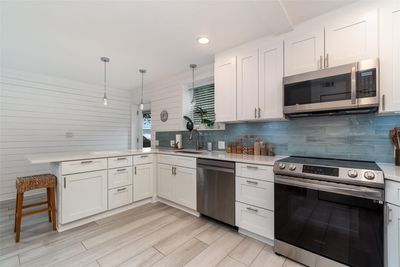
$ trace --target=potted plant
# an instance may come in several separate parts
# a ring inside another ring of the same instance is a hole
[[[201,125],[207,126],[208,127],[212,127],[214,125],[214,121],[211,120],[207,118],[207,111],[200,107],[196,107],[195,110],[195,114],[199,115],[200,117],[200,121]]]

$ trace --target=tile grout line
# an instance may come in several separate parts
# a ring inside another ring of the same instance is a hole
[[[159,250],[153,245],[153,246],[150,247],[154,249],[157,251],[162,255],[163,255],[163,257],[167,256],[168,255],[163,253]],[[173,251],[170,253],[171,254]]]
[[[253,263],[261,253],[264,249],[266,246],[265,244],[264,244],[261,249],[250,263],[248,266],[251,266]]]

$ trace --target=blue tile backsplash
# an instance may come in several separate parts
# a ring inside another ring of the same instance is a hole
[[[301,118],[285,121],[240,123],[227,124],[225,130],[209,130],[202,131],[202,137],[203,147],[206,147],[206,142],[213,142],[213,150],[217,150],[217,141],[225,141],[227,144],[248,134],[261,138],[265,142],[272,144],[277,155],[300,155],[362,160],[370,160],[378,162],[383,162],[394,163],[394,147],[388,135],[390,129],[396,127],[400,127],[400,115],[384,116],[368,115],[356,115]],[[179,132],[156,132],[156,139],[159,140],[159,147],[169,147],[170,140],[175,140],[175,134],[181,133],[183,137],[183,148],[194,148],[194,142],[190,142],[188,130]]]

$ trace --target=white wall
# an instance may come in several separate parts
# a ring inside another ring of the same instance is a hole
[[[106,108],[102,103],[103,91],[102,87],[55,78],[3,69],[1,73],[0,88],[0,200],[15,198],[15,177],[48,172],[48,165],[31,165],[24,156],[31,154],[55,152],[68,152],[101,150],[126,149],[130,148],[131,118],[131,91],[110,88],[107,94],[109,98],[109,104]],[[66,133],[72,133],[73,137],[67,138]]]
[[[188,67],[188,71],[154,83],[144,85],[144,103],[150,103],[152,115],[152,144],[155,144],[155,132],[160,131],[169,131],[184,130],[182,117],[184,90],[191,87],[192,81],[192,72]],[[205,80],[213,80],[214,72],[214,64],[198,67],[195,71],[195,86]],[[162,122],[160,119],[160,114],[162,110],[167,110],[169,116],[167,122]],[[133,98],[133,103],[137,104],[140,103],[140,89],[136,89]]]

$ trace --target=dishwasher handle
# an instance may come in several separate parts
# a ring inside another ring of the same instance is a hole
[[[197,167],[199,169],[211,170],[216,171],[224,172],[229,173],[233,173],[234,175],[235,171],[235,170],[230,168],[226,168],[213,166],[205,165],[198,164]]]

